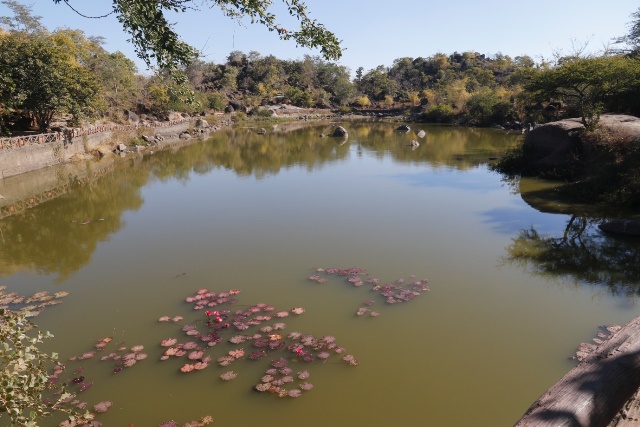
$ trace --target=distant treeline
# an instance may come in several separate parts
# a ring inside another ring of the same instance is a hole
[[[428,57],[398,58],[389,66],[382,65],[372,70],[357,69],[353,81],[349,68],[308,55],[299,60],[284,60],[256,53],[231,52],[223,65],[197,60],[182,70],[186,78],[183,85],[161,71],[150,77],[140,75],[132,61],[120,52],[109,53],[102,46],[105,39],[85,36],[80,30],[60,29],[52,32],[43,27],[39,18],[31,15],[30,9],[15,2],[5,2],[10,6],[15,16],[0,20],[0,124],[3,134],[34,124],[41,130],[47,130],[55,116],[68,115],[73,125],[87,119],[125,120],[125,110],[164,117],[170,111],[193,113],[208,110],[240,109],[250,113],[258,105],[287,103],[302,107],[331,108],[343,113],[358,109],[397,109],[417,119],[433,122],[452,122],[477,126],[502,125],[518,127],[527,122],[541,122],[566,116],[581,116],[587,126],[595,123],[599,114],[606,111],[640,114],[640,67],[637,38],[623,37],[629,50],[586,57],[577,54],[556,59],[552,62],[536,62],[530,56],[484,55],[474,52],[446,54],[440,53]]]

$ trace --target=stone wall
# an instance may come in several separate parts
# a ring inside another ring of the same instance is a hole
[[[62,140],[58,141],[21,147],[16,149],[0,151],[0,179],[59,164],[87,158],[96,150],[103,153],[112,152],[119,143],[128,143],[142,132],[151,136],[158,134],[166,138],[173,137],[177,138],[178,134],[190,128],[190,122],[186,121],[172,126],[149,128],[142,128],[138,130],[125,131],[121,130],[101,132],[75,137],[68,142]]]

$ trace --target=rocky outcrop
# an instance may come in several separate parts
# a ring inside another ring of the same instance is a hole
[[[580,158],[583,152],[583,146],[581,137],[584,127],[579,118],[571,118],[541,125],[527,133],[523,144],[524,164],[522,171],[523,175],[549,175],[563,177],[571,173],[573,168],[572,162]],[[640,141],[640,118],[626,115],[604,115],[600,117],[599,125],[607,130],[612,136],[622,138],[629,142],[633,140]]]
[[[402,132],[408,132],[410,131],[410,127],[408,125],[404,124],[402,125],[401,125],[395,130]]]

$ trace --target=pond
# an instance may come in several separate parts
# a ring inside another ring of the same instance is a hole
[[[601,234],[583,207],[565,206],[556,201],[548,183],[526,180],[510,182],[488,169],[488,162],[518,142],[519,135],[494,130],[417,125],[409,134],[396,131],[397,124],[377,122],[346,122],[349,139],[321,138],[336,126],[331,122],[270,126],[265,136],[243,127],[219,132],[205,141],[147,155],[132,156],[105,167],[100,177],[86,182],[60,172],[59,181],[70,188],[57,197],[0,220],[0,286],[27,296],[39,291],[70,293],[33,320],[56,336],[45,344],[68,363],[68,375],[81,375],[94,386],[78,394],[90,406],[107,399],[114,405],[98,418],[107,426],[155,426],[168,419],[182,423],[209,415],[217,426],[299,424],[308,427],[332,425],[394,426],[423,425],[513,425],[532,403],[576,363],[570,359],[579,343],[592,340],[600,325],[623,324],[640,314],[637,304],[638,243]],[[169,347],[160,343],[172,337],[180,343],[195,342],[212,359],[204,369],[183,374],[179,369],[190,362],[188,355],[160,360]],[[286,390],[314,385],[295,399],[253,389],[281,357],[292,371],[279,387]],[[115,373],[116,361],[100,357],[139,345],[148,357]],[[245,352],[228,366],[220,366],[217,359],[241,348]],[[90,358],[69,360],[90,351],[105,337],[105,349]],[[219,376],[232,370],[238,377],[226,382]],[[196,310],[198,299],[212,304]],[[413,131],[424,130],[427,135],[419,139]],[[160,322],[164,316],[184,320]],[[187,335],[190,327],[201,335]]]

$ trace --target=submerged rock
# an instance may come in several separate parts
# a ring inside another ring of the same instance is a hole
[[[334,131],[332,134],[333,137],[346,137],[348,136],[348,132],[347,131],[344,127],[340,126],[338,126]]]
[[[602,231],[610,233],[631,236],[640,236],[640,221],[630,220],[614,220],[599,225],[599,227]]]

